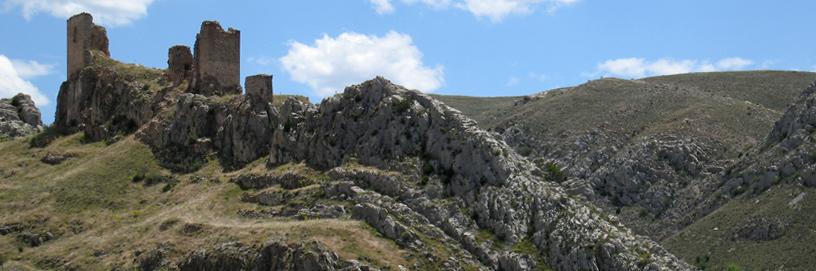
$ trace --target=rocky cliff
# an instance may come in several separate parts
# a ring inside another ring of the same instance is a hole
[[[0,136],[5,137],[12,138],[29,135],[39,132],[43,129],[40,112],[29,95],[20,93],[9,99],[4,99],[0,100]]]

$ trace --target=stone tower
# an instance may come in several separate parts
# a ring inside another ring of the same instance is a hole
[[[265,103],[269,103],[273,102],[273,79],[272,75],[260,74],[258,75],[250,76],[246,78],[245,82],[246,94],[253,102]]]
[[[190,80],[192,76],[194,59],[190,49],[188,46],[178,45],[170,48],[168,52],[168,69],[167,73],[170,80],[177,84],[184,80]]]
[[[92,15],[87,13],[80,13],[68,19],[67,24],[67,77],[69,81],[77,77],[81,70],[93,62],[90,51],[95,50],[100,52],[107,56],[110,56],[109,49],[109,44],[105,28],[94,24]]]
[[[206,95],[241,94],[240,75],[240,31],[231,28],[226,31],[222,28],[218,22],[212,21],[206,21],[201,24],[201,29],[196,38],[194,50],[194,72],[193,83],[191,87],[191,92]]]

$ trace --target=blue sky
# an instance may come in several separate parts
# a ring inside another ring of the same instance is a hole
[[[65,79],[65,20],[71,14],[84,10],[92,12],[99,23],[107,27],[112,56],[121,61],[162,68],[166,66],[167,49],[176,44],[192,45],[201,22],[212,19],[242,31],[242,77],[259,73],[275,74],[275,92],[308,95],[314,103],[331,94],[342,90],[342,86],[382,75],[407,86],[435,93],[483,96],[523,95],[558,87],[578,84],[602,76],[629,78],[699,71],[771,69],[778,70],[816,70],[816,41],[812,11],[816,10],[816,1],[701,0],[665,1],[643,0],[453,0],[235,1],[191,0],[0,0],[0,69],[0,96],[7,97],[22,90],[34,94],[47,123],[52,122],[59,84]]]

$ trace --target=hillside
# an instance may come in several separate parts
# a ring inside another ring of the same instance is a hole
[[[755,213],[781,211],[783,204],[768,203],[760,211],[745,203],[755,200],[759,202],[788,202],[805,191],[795,186],[763,195],[758,200],[752,197],[731,201],[730,191],[720,192],[722,184],[730,183],[734,164],[755,165],[759,161],[772,161],[778,158],[765,158],[742,161],[767,144],[766,138],[787,107],[816,77],[813,73],[759,71],[751,72],[706,73],[656,77],[633,81],[614,79],[595,80],[579,86],[551,91],[486,107],[475,97],[437,97],[443,101],[450,101],[482,120],[480,126],[500,133],[511,146],[562,178],[562,183],[575,194],[583,196],[621,217],[624,223],[641,233],[659,240],[688,261],[701,267],[723,267],[730,263],[753,267],[804,266],[811,263],[802,260],[809,252],[808,229],[800,228],[776,241],[789,251],[784,258],[765,253],[767,242],[749,246],[729,236],[739,227],[757,224],[754,220],[738,216],[735,212]],[[810,217],[800,215],[799,208],[809,208],[808,201],[801,199],[796,211],[790,211],[787,221],[810,222]],[[736,246],[743,253],[731,253]],[[489,102],[498,98],[484,98]]]
[[[0,258],[1,270],[560,270],[571,271],[805,269],[814,264],[814,224],[812,190],[816,185],[814,146],[816,126],[816,73],[766,71],[692,74],[631,80],[607,78],[523,97],[477,97],[427,95],[379,77],[350,86],[314,105],[302,96],[280,94],[273,88],[273,75],[259,74],[240,79],[240,31],[209,20],[202,23],[193,48],[181,45],[170,46],[166,70],[122,63],[110,56],[106,29],[93,23],[92,15],[83,12],[68,19],[67,80],[60,85],[54,124],[44,127],[33,101],[23,94],[0,102]]]
[[[24,269],[100,270],[119,269],[164,270],[520,270],[688,270],[692,267],[649,239],[634,234],[620,222],[584,200],[571,196],[496,136],[478,128],[475,122],[435,99],[379,77],[348,88],[316,105],[297,98],[272,93],[271,75],[247,77],[246,92],[238,94],[226,80],[177,63],[184,54],[170,54],[169,69],[152,69],[113,60],[102,42],[91,49],[60,87],[55,124],[39,134],[2,143],[2,217],[3,266]],[[204,22],[201,31],[225,31],[214,22]]]

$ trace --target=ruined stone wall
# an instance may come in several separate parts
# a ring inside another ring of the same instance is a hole
[[[89,50],[97,50],[109,56],[108,40],[105,28],[94,24],[92,15],[86,13],[81,13],[68,19],[67,26],[67,72],[68,80],[75,78],[82,69],[90,64],[92,60]]]
[[[249,98],[253,101],[260,102],[273,102],[273,79],[272,75],[260,74],[258,75],[250,76],[246,78],[245,83],[246,93]]]
[[[218,22],[212,21],[206,21],[202,23],[200,32],[196,37],[194,61],[194,81],[190,92],[207,95],[241,94],[240,77],[240,31],[231,28],[226,31],[222,28]]]
[[[194,60],[190,48],[187,46],[178,45],[170,48],[168,54],[168,68],[167,72],[169,79],[175,83],[179,83],[183,80],[191,80]]]

